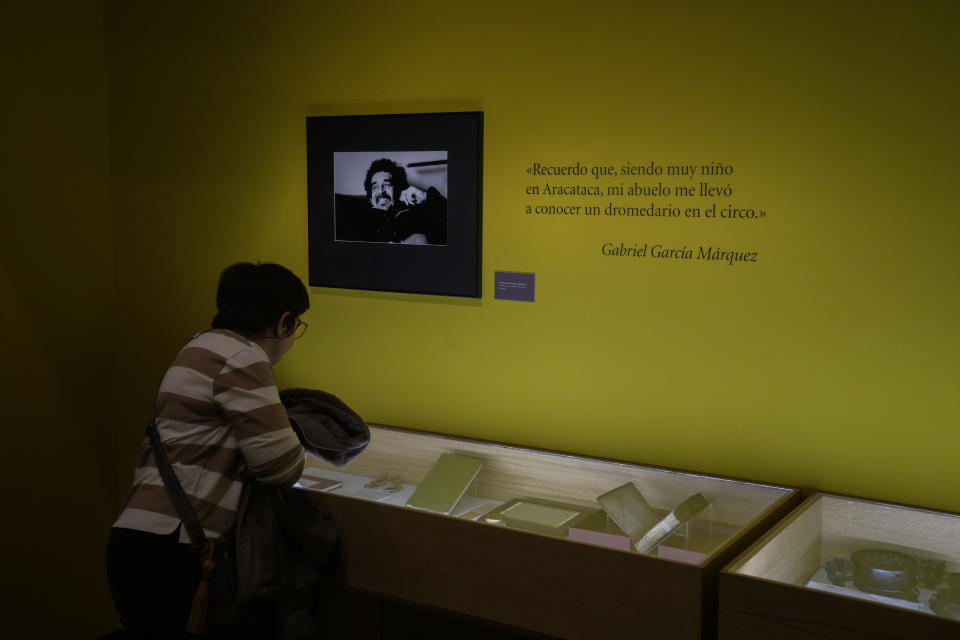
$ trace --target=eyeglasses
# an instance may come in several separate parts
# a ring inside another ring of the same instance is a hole
[[[290,334],[277,336],[258,336],[257,339],[285,339],[292,336],[295,340],[301,338],[306,332],[309,325],[298,318],[297,324]]]
[[[298,339],[302,337],[306,332],[308,328],[308,323],[302,321],[299,318],[296,326],[293,331],[293,335],[294,339]]]

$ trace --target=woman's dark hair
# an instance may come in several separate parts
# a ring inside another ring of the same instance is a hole
[[[374,174],[380,172],[386,172],[391,175],[395,192],[394,193],[394,198],[396,202],[399,198],[399,194],[409,186],[408,178],[405,169],[390,159],[384,158],[373,161],[366,174],[364,182],[364,187],[368,201],[371,194],[371,182]]]
[[[228,266],[220,275],[216,297],[217,313],[211,324],[211,328],[232,330],[245,335],[252,336],[274,326],[285,312],[291,312],[286,330],[291,331],[295,328],[296,319],[309,308],[309,295],[301,280],[288,269],[278,264],[242,262]]]

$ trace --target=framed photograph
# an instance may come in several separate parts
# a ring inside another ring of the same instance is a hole
[[[482,134],[482,112],[307,117],[309,283],[314,286],[472,297],[480,297]]]

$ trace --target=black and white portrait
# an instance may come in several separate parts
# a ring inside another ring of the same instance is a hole
[[[469,297],[481,297],[482,179],[483,112],[456,112],[307,116],[307,155],[308,247],[311,286]]]
[[[336,242],[368,242],[419,245],[447,245],[447,151],[442,151],[334,152],[334,237]]]

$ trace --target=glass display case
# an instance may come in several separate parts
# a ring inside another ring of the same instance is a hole
[[[310,456],[299,485],[330,511],[342,541],[345,580],[349,586],[378,595],[458,613],[514,628],[561,638],[625,638],[648,632],[676,638],[704,638],[716,633],[716,579],[720,568],[799,502],[798,492],[788,488],[372,425],[370,446],[346,467],[334,467]]]
[[[960,638],[960,515],[816,493],[723,571],[720,581],[720,637],[728,640],[764,637],[833,639],[848,638]]]

